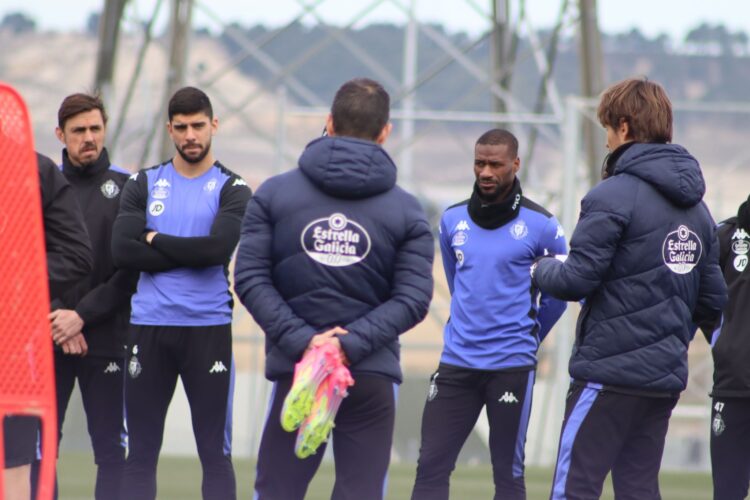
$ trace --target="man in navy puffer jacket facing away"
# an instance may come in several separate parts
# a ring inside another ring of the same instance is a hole
[[[669,417],[687,381],[687,350],[697,326],[711,332],[728,297],[718,262],[719,248],[715,224],[704,202],[705,184],[698,162],[683,147],[672,144],[672,108],[667,94],[659,84],[642,79],[627,79],[603,92],[597,116],[607,132],[608,155],[602,181],[582,199],[580,218],[571,239],[569,257],[563,262],[549,257],[532,265],[532,279],[541,290],[563,300],[585,300],[578,320],[575,343],[569,365],[572,384],[568,393],[551,498],[572,500],[600,498],[604,479],[610,470],[617,499],[659,500],[658,475]]]
[[[381,146],[390,133],[389,96],[379,83],[366,79],[355,79],[344,84],[337,92],[326,125],[327,136],[310,142],[300,157],[298,168],[265,181],[247,206],[235,268],[235,292],[266,334],[266,377],[275,383],[271,406],[260,445],[255,486],[256,499],[302,499],[325,451],[322,446],[314,456],[301,460],[294,455],[295,433],[284,432],[278,419],[284,399],[291,386],[294,367],[308,347],[329,342],[340,348],[356,381],[336,416],[333,438],[336,478],[332,498],[360,500],[382,498],[390,456],[395,412],[395,387],[402,379],[399,360],[399,336],[425,318],[432,293],[433,236],[423,210],[413,196],[396,186],[396,166]]]

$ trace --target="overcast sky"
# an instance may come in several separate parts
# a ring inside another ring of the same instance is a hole
[[[635,26],[650,37],[665,32],[676,41],[681,41],[689,30],[703,22],[725,24],[731,31],[742,30],[750,34],[750,0],[599,0],[599,22],[602,30],[610,33],[628,31]],[[262,23],[270,26],[283,25],[298,15],[301,10],[300,4],[318,5],[316,12],[329,23],[346,24],[358,13],[371,7],[364,22],[385,21],[403,23],[405,18],[403,7],[409,4],[409,0],[391,0],[378,3],[378,0],[196,0],[196,4],[204,5],[212,11],[225,23],[236,21],[244,25]],[[105,0],[0,0],[0,16],[16,11],[22,11],[34,18],[41,29],[76,30],[83,28],[90,13],[101,9]],[[482,32],[487,24],[478,10],[490,11],[491,0],[414,0],[420,21],[441,23],[451,31]],[[553,24],[562,0],[526,0],[527,15],[535,27],[547,27]],[[156,0],[132,0],[127,13],[144,18],[149,16]],[[204,26],[219,32],[220,26],[198,8],[194,18],[196,26]],[[520,3],[516,0],[509,0],[514,8]],[[166,20],[166,8],[162,8],[162,18]],[[314,18],[308,15],[305,19],[313,22]],[[163,6],[169,5],[169,0],[163,0]]]

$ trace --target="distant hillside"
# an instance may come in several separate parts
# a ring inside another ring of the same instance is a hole
[[[665,36],[649,39],[635,30],[628,33],[603,36],[605,82],[612,82],[628,76],[643,75],[663,83],[674,100],[705,100],[709,101],[750,100],[747,84],[750,79],[750,60],[746,36],[702,26],[693,30],[678,48]],[[281,31],[260,26],[247,27],[231,26],[220,37],[232,56],[241,52],[242,46],[233,34],[242,34],[255,43],[262,44],[262,50],[283,65],[292,65],[294,75],[325,99],[330,98],[340,82],[357,75],[376,76],[357,53],[362,50],[374,61],[400,81],[405,28],[390,24],[373,24],[360,29],[341,29],[336,31],[352,41],[348,48],[341,42],[330,38],[328,31],[335,28],[295,24]],[[491,103],[489,92],[475,89],[477,81],[460,65],[445,56],[445,52],[429,37],[421,33],[418,40],[419,75],[435,73],[417,90],[421,107],[435,109],[454,108],[459,101],[462,109],[487,110]],[[514,96],[529,106],[533,106],[540,80],[538,71],[535,67],[528,42],[524,39],[519,41],[518,59],[511,85]],[[557,59],[554,63],[556,82],[562,95],[579,93],[578,55],[576,40],[564,37],[559,43]],[[240,70],[263,83],[271,83],[275,76],[254,58],[246,58],[239,64]],[[489,59],[489,46],[486,38],[465,53],[468,58],[481,67],[486,67]],[[475,41],[464,34],[446,33],[440,25],[429,27],[457,47],[468,47]],[[546,45],[551,33],[541,32],[542,43]],[[470,95],[467,99],[466,92],[473,89]]]
[[[335,32],[338,38],[330,39],[325,28],[295,25],[280,33],[260,26],[250,28],[234,27],[217,36],[197,31],[190,42],[187,83],[203,86],[211,97],[221,126],[215,142],[219,159],[242,174],[254,188],[268,176],[292,167],[307,142],[319,135],[325,115],[302,116],[283,113],[292,103],[327,107],[341,82],[355,76],[371,76],[382,81],[392,93],[393,109],[401,108],[400,86],[404,29],[393,25],[371,25],[360,29]],[[674,45],[663,39],[650,40],[631,34],[604,38],[606,83],[640,73],[665,84],[673,100],[727,101],[736,100],[750,103],[750,58],[739,43],[717,51],[717,44]],[[0,78],[19,88],[31,110],[38,150],[59,159],[60,145],[54,136],[57,108],[64,95],[92,89],[97,41],[91,33],[11,32],[0,28]],[[474,141],[491,123],[417,122],[415,138],[405,144],[398,120],[386,148],[400,166],[408,159],[401,152],[411,150],[412,170],[401,170],[400,181],[413,187],[421,198],[431,200],[433,214],[468,195],[472,181],[471,158]],[[108,106],[110,121],[108,140],[114,162],[133,170],[160,161],[156,144],[146,149],[147,140],[160,134],[165,122],[166,38],[157,37],[149,50],[118,144],[112,144],[124,96],[141,42],[139,35],[126,34],[120,43],[112,102]],[[746,199],[750,176],[750,152],[746,138],[750,112],[683,112],[676,114],[675,141],[686,146],[702,162],[708,186],[707,200],[718,220],[732,214],[741,200]],[[491,111],[491,98],[480,83],[423,33],[419,39],[418,109]],[[521,144],[522,170],[528,177],[524,191],[557,212],[564,161],[559,127],[548,127],[529,157],[531,125],[513,126]],[[534,109],[540,79],[525,41],[521,40],[510,92],[527,110]],[[575,40],[563,37],[555,63],[556,84],[561,95],[578,94],[578,64]],[[485,68],[490,55],[486,40],[475,43],[467,35],[447,33],[438,26],[429,26],[434,35],[466,49],[470,64]],[[286,76],[291,75],[314,96],[308,100],[287,81],[282,95],[279,84],[282,80],[258,62],[258,50],[273,58]],[[239,34],[247,34],[253,43],[240,42]],[[362,62],[369,57],[376,70]],[[345,48],[341,34],[349,39]],[[249,48],[253,56],[242,53]],[[283,94],[288,102],[278,100]]]

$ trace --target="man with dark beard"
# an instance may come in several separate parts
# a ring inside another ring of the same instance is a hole
[[[438,368],[432,376],[423,415],[420,453],[412,499],[448,499],[449,479],[459,453],[485,406],[488,420],[496,499],[525,499],[524,446],[530,411],[538,346],[565,309],[565,303],[542,294],[540,302],[530,288],[528,267],[541,255],[567,253],[564,234],[555,217],[523,195],[516,174],[520,167],[517,138],[507,130],[493,129],[483,134],[475,144],[474,162],[475,186],[470,199],[448,208],[442,216],[439,239],[444,268],[451,295],[450,317],[444,329],[444,348]]]
[[[129,446],[121,498],[152,499],[156,497],[156,469],[167,411],[179,375],[182,380],[190,406],[198,452],[203,468],[203,499],[231,499],[236,498],[236,485],[231,459],[231,422],[233,366],[231,329],[232,299],[228,287],[228,264],[239,237],[241,220],[251,193],[245,181],[215,160],[211,148],[211,140],[219,125],[205,92],[191,86],[177,91],[169,102],[167,128],[178,153],[170,161],[134,174],[124,187],[120,210],[113,229],[112,251],[116,265],[141,272],[137,291],[133,297],[128,344],[125,397]]]

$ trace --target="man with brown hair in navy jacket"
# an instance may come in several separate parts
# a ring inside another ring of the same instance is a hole
[[[609,156],[605,164],[604,179],[582,199],[580,218],[571,239],[569,257],[564,261],[543,257],[532,268],[533,281],[544,292],[567,301],[586,299],[578,320],[575,343],[568,368],[572,379],[568,394],[552,493],[552,499],[598,499],[605,478],[610,471],[617,499],[650,500],[660,499],[658,476],[670,414],[687,382],[687,348],[698,326],[710,329],[717,321],[728,296],[718,263],[719,246],[712,216],[702,200],[706,187],[698,161],[679,145],[672,144],[672,107],[665,90],[655,82],[635,78],[616,83],[602,94],[597,117],[606,130]]]

